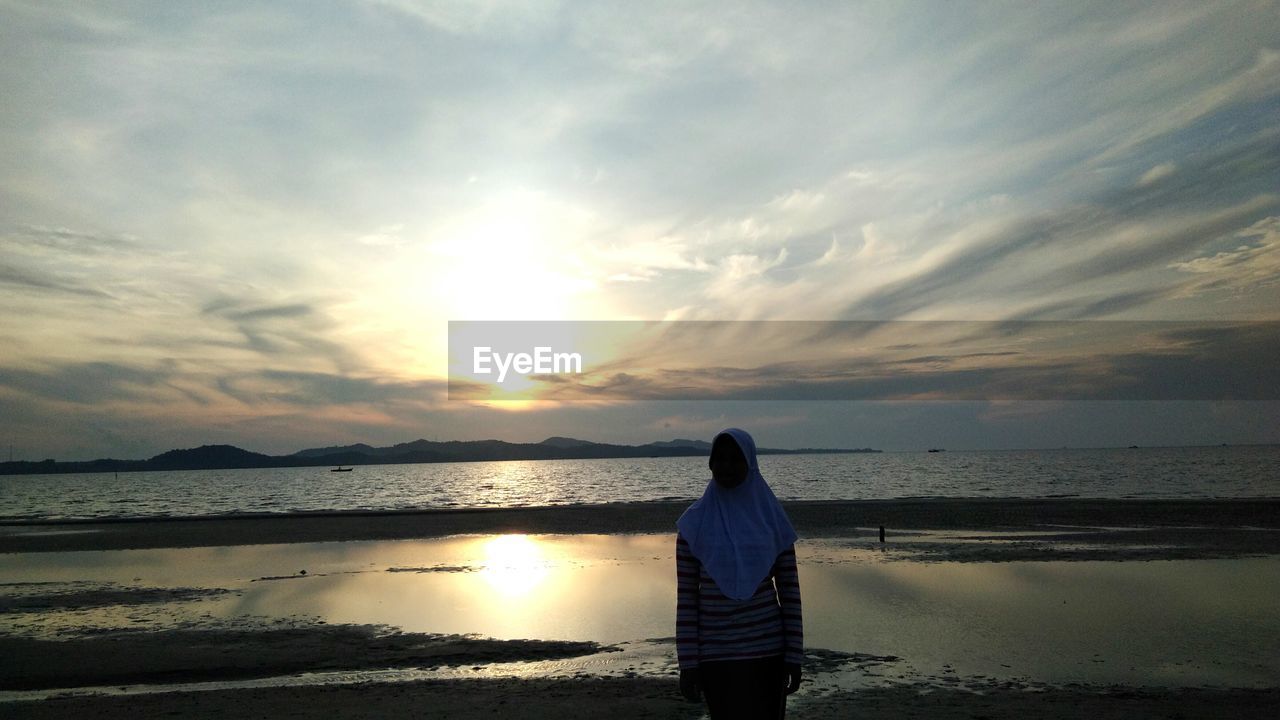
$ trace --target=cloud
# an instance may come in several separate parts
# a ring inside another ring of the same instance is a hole
[[[1144,307],[1173,296],[1178,290],[1162,286],[1154,288],[1113,292],[1108,294],[1092,295],[1073,295],[1070,299],[1053,301],[1039,304],[1018,311],[1008,320],[1015,322],[1042,320],[1085,320],[1106,318],[1131,310]]]
[[[96,270],[104,263],[134,256],[137,251],[133,239],[112,234],[79,230],[63,227],[24,226],[0,235],[0,245],[10,262],[0,266],[0,281],[23,290],[82,296],[88,298],[115,299],[120,292]]]
[[[1191,275],[1193,279],[1178,289],[1178,295],[1184,297],[1215,291],[1222,291],[1237,295],[1261,288],[1273,287],[1280,283],[1280,217],[1269,216],[1238,232],[1232,236],[1249,241],[1233,248],[1179,262],[1170,263],[1168,267]]]
[[[1190,249],[1203,246],[1217,239],[1260,213],[1280,206],[1280,195],[1264,195],[1216,212],[1190,217],[1172,217],[1169,222],[1154,223],[1138,230],[1143,234],[1111,249],[1104,250],[1064,268],[1058,268],[1054,278],[1042,278],[1035,282],[1042,288],[1061,287],[1110,275],[1120,276],[1135,272],[1164,266],[1171,259],[1184,254]]]
[[[561,376],[530,397],[559,401],[622,402],[640,400],[859,400],[1000,401],[1280,400],[1280,326],[1275,322],[1070,322],[957,322],[815,323],[811,322],[675,323],[619,358],[587,368],[585,374]],[[725,351],[715,358],[707,347]]]
[[[1171,175],[1176,171],[1177,167],[1174,163],[1166,162],[1153,167],[1142,175],[1137,184],[1140,187],[1151,185]]]
[[[346,371],[359,367],[363,364],[350,349],[330,338],[335,326],[334,322],[315,302],[294,302],[279,304],[261,304],[252,299],[240,299],[223,296],[205,304],[202,315],[228,322],[244,339],[244,347],[256,353],[270,357],[275,362],[283,361],[294,367],[311,367],[320,362]]]
[[[388,404],[379,382],[305,380],[306,374],[409,383],[431,380],[446,318],[485,315],[812,319],[930,317],[1035,318],[1277,316],[1273,232],[1257,223],[1274,215],[1280,153],[1276,124],[1279,19],[1269,4],[939,6],[935,3],[810,5],[566,6],[559,2],[371,0],[301,6],[253,3],[171,9],[58,2],[0,4],[0,35],[9,51],[0,79],[0,155],[7,159],[0,185],[0,328],[10,365],[28,370],[100,362],[146,370],[173,359],[173,376],[154,385],[121,380],[141,404],[162,397],[180,409],[210,401],[204,415],[221,417],[222,405],[300,419],[323,415],[307,397],[330,397],[340,409],[359,391]],[[281,438],[285,421],[262,420]],[[436,252],[452,238],[456,255]]]
[[[1258,48],[1252,62],[1245,69],[1236,69],[1193,91],[1161,113],[1154,114],[1127,137],[1114,144],[1096,158],[1097,162],[1111,161],[1143,144],[1176,132],[1217,113],[1228,111],[1233,107],[1274,96],[1276,90],[1275,81],[1280,68],[1280,51],[1269,47]],[[1177,65],[1170,65],[1166,72],[1178,72]]]
[[[560,3],[548,0],[366,0],[369,5],[393,10],[420,21],[431,28],[455,35],[472,35],[491,34],[524,36],[549,24],[558,14]]]
[[[354,405],[383,406],[390,404],[425,404],[439,402],[446,389],[446,383],[442,381],[404,381],[324,373],[270,370],[248,375],[221,379],[222,391],[250,405],[269,403],[310,407],[345,406]]]
[[[38,226],[25,226],[16,232],[0,236],[0,241],[10,247],[22,244],[27,245],[29,252],[31,246],[44,247],[57,252],[66,252],[82,254],[97,254],[107,251],[114,251],[134,246],[137,239],[129,237],[62,227],[53,228]]]
[[[86,405],[91,405],[120,400],[138,400],[155,396],[153,391],[175,376],[176,368],[169,364],[163,363],[149,367],[97,361],[56,365],[39,370],[16,368],[0,368],[0,387],[50,400]]]
[[[649,280],[661,273],[669,271],[683,271],[706,272],[713,267],[700,257],[691,257],[692,251],[689,245],[677,238],[668,236],[650,237],[640,235],[634,239],[625,239],[599,247],[591,246],[589,250],[592,266],[606,272],[611,269],[619,270],[610,278],[631,281]]]
[[[31,290],[81,296],[91,298],[111,298],[109,294],[99,290],[78,285],[74,280],[66,281],[47,275],[38,271],[28,270],[0,264],[0,284],[5,284],[25,290]]]
[[[402,247],[408,243],[401,234],[405,227],[403,223],[380,226],[376,231],[357,237],[356,242],[366,246],[378,248],[389,248]]]
[[[290,304],[227,312],[226,316],[237,321],[253,321],[274,318],[295,318],[313,315],[314,310],[311,305],[303,303]]]
[[[995,278],[998,285],[1027,288],[1042,292],[1089,281],[1165,267],[1170,260],[1209,243],[1280,204],[1280,195],[1261,194],[1234,205],[1188,213],[1186,207],[1203,207],[1211,192],[1227,198],[1226,188],[1248,188],[1280,171],[1280,144],[1274,131],[1257,138],[1202,154],[1195,166],[1150,186],[1118,189],[1097,195],[1088,202],[1013,220],[980,240],[964,243],[926,268],[868,291],[845,310],[852,317],[897,318],[978,292],[986,278]],[[1006,264],[1023,259],[1030,264],[1019,279],[1010,273]],[[1034,257],[1055,257],[1051,266],[1037,268]]]
[[[788,193],[779,196],[770,201],[767,206],[786,212],[811,212],[823,203],[826,199],[825,193],[819,192],[806,191],[799,189],[794,189]]]

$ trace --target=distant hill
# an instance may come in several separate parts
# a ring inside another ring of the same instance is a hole
[[[363,443],[306,449],[284,456],[264,455],[228,445],[207,445],[196,448],[171,450],[146,460],[103,459],[79,462],[57,462],[51,459],[39,462],[18,461],[0,463],[0,474],[34,474],[252,468],[488,461],[702,456],[710,450],[710,442],[680,439],[653,442],[638,446],[601,443],[556,436],[537,443],[511,443],[499,440],[459,441],[430,441],[422,439],[386,447],[374,447]],[[758,454],[847,453],[880,452],[872,449],[816,449],[794,450],[759,448]]]
[[[222,469],[264,467],[272,466],[276,459],[271,456],[252,452],[228,445],[205,445],[195,449],[171,450],[156,456],[146,461],[150,468],[156,470],[199,468],[218,468]]]
[[[588,441],[565,437],[553,436],[542,441],[539,444],[555,447],[579,447],[592,444]]]
[[[713,445],[709,442],[699,440],[681,439],[675,439],[670,441],[658,441],[647,444],[648,446],[655,447],[692,447],[709,452]]]
[[[370,455],[374,454],[375,448],[363,443],[353,445],[336,447],[317,448],[299,451],[293,455],[300,457],[317,457],[327,455],[332,455],[347,452],[351,452]]]

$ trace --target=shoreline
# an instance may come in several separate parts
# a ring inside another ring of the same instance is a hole
[[[143,549],[374,540],[422,539],[471,534],[644,534],[674,532],[675,523],[690,501],[668,501],[531,507],[277,513],[212,516],[0,521],[0,553]],[[1275,552],[1272,530],[1280,530],[1280,498],[1180,499],[1124,499],[924,498],[912,499],[833,501],[794,501],[782,503],[801,537],[866,537],[883,525],[890,534],[914,530],[1046,531],[1143,529],[1197,536],[1197,541],[1224,541],[1245,551],[1261,542],[1263,552]]]

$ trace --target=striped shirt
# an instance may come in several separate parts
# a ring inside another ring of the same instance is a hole
[[[691,669],[706,661],[750,659],[782,654],[786,663],[801,664],[803,657],[803,637],[800,590],[794,547],[789,547],[778,555],[772,568],[748,600],[734,600],[723,595],[682,536],[677,533],[676,548],[677,594],[676,641],[680,669]]]

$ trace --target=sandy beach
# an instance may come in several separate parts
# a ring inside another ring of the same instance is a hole
[[[536,636],[501,639],[468,634],[408,631],[393,624],[327,622],[307,616],[254,619],[166,612],[214,606],[229,599],[305,597],[341,583],[412,580],[476,580],[483,570],[443,555],[420,567],[385,554],[418,538],[452,544],[510,533],[557,533],[571,539],[545,542],[553,549],[582,533],[612,534],[638,548],[630,559],[608,549],[600,568],[618,578],[646,571],[665,576],[669,560],[655,553],[669,538],[643,533],[668,533],[684,502],[502,510],[316,514],[129,521],[10,522],[0,525],[0,549],[22,569],[20,580],[0,586],[0,659],[0,717],[192,717],[602,717],[699,718],[703,709],[679,699],[670,637],[643,635],[632,641],[600,641]],[[1280,554],[1280,500],[1127,501],[1063,500],[900,500],[896,501],[790,503],[786,508],[805,539],[814,580],[805,602],[817,613],[838,600],[819,571],[829,564],[851,563],[868,571],[911,569],[911,578],[949,577],[961,568],[1153,568],[1204,561],[1216,569],[1246,562],[1274,563]],[[1280,689],[1255,682],[1147,684],[1104,682],[1050,683],[1010,669],[1008,677],[929,666],[905,651],[886,655],[823,650],[826,636],[810,634],[806,683],[790,703],[789,718],[880,716],[935,718],[1273,716],[1280,704]],[[209,557],[246,557],[265,543],[297,548],[319,563],[318,547],[345,557],[358,548],[382,554],[376,572],[342,567],[257,575],[237,584],[208,578],[188,585],[77,581],[73,564],[104,550],[213,552]],[[1114,651],[1102,652],[1094,662],[1128,663]],[[392,601],[362,587],[366,604]],[[42,581],[41,568],[71,567]]]

